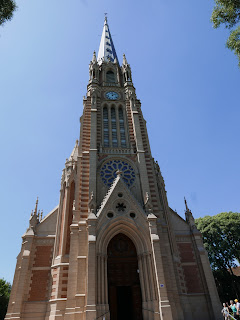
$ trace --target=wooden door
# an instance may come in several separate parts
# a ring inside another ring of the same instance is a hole
[[[142,303],[141,290],[138,269],[138,263],[136,249],[132,241],[128,237],[123,234],[117,234],[110,242],[108,248],[108,261],[107,265],[108,285],[108,290],[110,314],[110,320],[142,320]]]

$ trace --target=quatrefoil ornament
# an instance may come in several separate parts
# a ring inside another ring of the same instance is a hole
[[[118,203],[116,207],[116,208],[119,212],[122,211],[124,212],[126,208],[127,207],[123,204],[125,203]]]

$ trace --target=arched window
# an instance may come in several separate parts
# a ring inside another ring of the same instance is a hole
[[[104,147],[109,147],[109,124],[108,115],[108,111],[107,107],[104,107],[103,110],[103,135],[104,143]]]
[[[111,118],[112,134],[112,145],[113,147],[117,147],[118,146],[117,133],[116,116],[116,114],[115,107],[112,107],[111,110]]]
[[[125,130],[124,121],[123,110],[121,106],[119,109],[119,121],[120,135],[121,145],[122,147],[126,147],[126,139]]]
[[[115,83],[115,76],[114,72],[110,70],[111,71],[107,71],[106,76],[106,82],[111,83]]]

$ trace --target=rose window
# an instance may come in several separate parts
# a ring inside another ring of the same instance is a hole
[[[127,185],[129,187],[132,185],[135,179],[135,174],[134,170],[130,164],[124,161],[118,160],[111,160],[104,164],[101,169],[100,174],[102,180],[107,186],[111,186],[114,180],[117,176],[117,171],[121,171],[121,176],[123,180]]]

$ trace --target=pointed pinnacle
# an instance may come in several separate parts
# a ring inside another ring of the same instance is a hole
[[[186,205],[186,211],[190,211],[189,210],[186,199],[184,196],[185,207]]]
[[[96,55],[96,53],[94,49],[93,55],[92,62],[95,63],[97,62]]]
[[[38,203],[38,196],[37,198],[34,211],[34,215],[38,214],[37,213]]]
[[[127,62],[125,54],[123,54],[123,65],[127,65]]]

